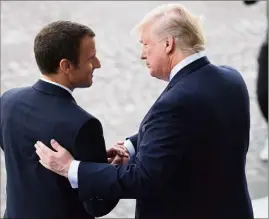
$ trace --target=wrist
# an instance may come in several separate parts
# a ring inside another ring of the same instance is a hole
[[[71,165],[74,160],[75,159],[70,159],[70,160],[67,164],[65,168],[63,168],[63,176],[67,178],[68,178],[68,173],[70,169]]]

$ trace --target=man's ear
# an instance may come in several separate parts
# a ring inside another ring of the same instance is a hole
[[[174,51],[175,47],[175,38],[171,36],[168,36],[165,41],[166,45],[165,50],[167,54],[170,54]]]
[[[65,73],[69,73],[72,69],[73,67],[70,61],[66,59],[62,59],[59,64],[59,67],[61,71]]]

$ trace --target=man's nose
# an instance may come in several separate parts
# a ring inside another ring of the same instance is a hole
[[[101,68],[101,64],[99,59],[97,59],[96,62],[95,68]]]
[[[146,59],[145,53],[142,52],[141,57],[142,60]]]

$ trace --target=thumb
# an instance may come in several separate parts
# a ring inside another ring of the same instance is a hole
[[[115,156],[117,157],[110,163],[113,164],[120,164],[122,160],[123,159],[119,156]]]
[[[53,138],[50,143],[51,143],[52,148],[56,150],[57,151],[59,151],[61,148],[60,144],[55,140]]]
[[[108,158],[108,162],[110,165],[113,160],[112,158]]]

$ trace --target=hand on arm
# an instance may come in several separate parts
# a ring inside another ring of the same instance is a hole
[[[67,176],[73,176],[71,175],[77,174],[78,165],[79,165],[78,161],[75,161],[70,152],[69,152],[64,148],[56,141],[52,139],[51,144],[52,148],[56,150],[56,152],[55,152],[46,146],[46,145],[39,141],[35,144],[36,152],[40,158],[40,163],[45,167],[60,175],[67,177],[70,179],[71,178]],[[128,150],[124,147],[123,142],[118,142],[118,143],[109,149],[107,151],[108,162],[112,164],[125,164],[129,162],[129,154]],[[70,166],[73,166],[72,170],[73,174],[70,174]]]
[[[124,143],[122,140],[115,145],[108,149],[107,152],[108,163],[113,164],[124,164],[128,163],[130,158],[129,153],[127,149],[124,145]]]
[[[57,151],[55,152],[39,141],[35,144],[36,152],[40,158],[39,162],[46,168],[51,170],[56,173],[65,177],[68,177],[68,173],[71,163],[74,159],[70,153],[64,148],[58,144],[55,140],[51,140],[51,146]]]
[[[88,121],[79,129],[74,141],[74,146],[72,152],[74,155],[75,159],[82,161],[107,162],[105,150],[105,140],[104,142],[102,127],[100,123],[97,119],[92,119]],[[35,144],[36,152],[40,158],[40,163],[45,167],[62,176],[68,177],[68,173],[71,163],[74,159],[70,152],[69,152],[63,147],[54,139],[51,142],[51,147],[57,151],[55,152],[39,141]]]
[[[127,139],[123,143],[123,141],[118,142],[117,144],[107,150],[107,152],[108,162],[112,164],[126,164],[134,161],[134,160],[136,153],[137,138],[138,134],[136,134]]]

